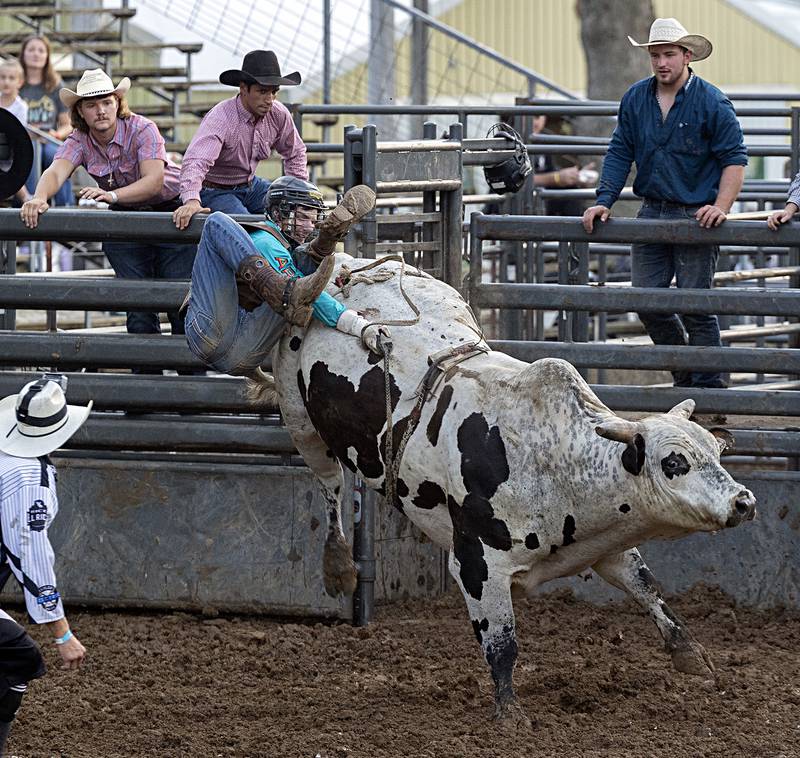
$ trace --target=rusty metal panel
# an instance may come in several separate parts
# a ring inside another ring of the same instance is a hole
[[[321,561],[326,532],[326,509],[310,471],[304,467],[244,466],[57,458],[60,511],[51,530],[59,586],[68,607],[77,605],[231,611],[350,619],[353,613],[350,598],[334,600],[324,593]],[[421,544],[405,517],[384,507],[377,520],[378,599],[437,594],[441,581],[435,573],[440,564],[440,551],[431,544]],[[352,537],[352,499],[345,496],[343,510],[344,531]],[[9,583],[5,596],[19,599],[17,588]]]
[[[375,538],[376,572],[374,593],[376,601],[397,600],[413,597],[434,596],[442,592],[446,585],[447,564],[446,553],[435,545],[399,511],[386,505],[383,498],[376,498],[376,534]]]
[[[376,157],[376,181],[380,182],[461,181],[461,165],[458,151],[449,150],[430,152],[399,152],[385,153],[377,152]]]

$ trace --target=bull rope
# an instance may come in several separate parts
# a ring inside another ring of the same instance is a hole
[[[393,411],[391,397],[391,382],[390,367],[393,344],[391,340],[378,335],[378,347],[383,353],[385,397],[387,424],[386,438],[384,446],[385,475],[384,480],[384,496],[389,503],[396,505],[397,479],[407,443],[418,427],[424,405],[437,383],[445,374],[444,362],[448,362],[447,369],[480,354],[487,353],[489,349],[481,331],[473,328],[478,336],[478,340],[446,348],[428,358],[429,366],[416,391],[417,400],[408,417],[408,422],[395,452],[393,436]],[[360,268],[349,271],[346,280],[339,286],[346,298],[353,285],[359,283],[370,284],[387,280],[390,276],[366,277],[362,274],[391,260],[401,263],[398,285],[404,299],[415,315],[413,319],[377,321],[372,322],[362,329],[361,336],[364,345],[364,330],[373,326],[412,326],[418,323],[421,315],[418,308],[405,291],[403,284],[406,263],[402,255],[394,254],[376,260]]]

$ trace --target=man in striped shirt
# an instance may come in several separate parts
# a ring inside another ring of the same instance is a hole
[[[36,623],[47,627],[61,656],[63,669],[78,670],[85,659],[85,648],[71,630],[66,618],[54,570],[54,553],[48,537],[48,530],[58,511],[55,469],[47,456],[65,443],[87,418],[92,404],[87,407],[67,405],[62,387],[67,377],[47,375],[40,379],[26,384],[18,394],[0,400],[0,557],[0,589],[12,573],[21,586],[29,616]],[[0,755],[4,754],[5,741],[28,682],[45,674],[45,665],[38,647],[20,625],[0,609]]]
[[[275,99],[281,85],[300,85],[301,77],[297,71],[282,77],[276,55],[273,51],[257,50],[248,53],[244,58],[242,69],[225,71],[219,76],[220,83],[240,88],[237,96],[219,103],[206,114],[184,155],[180,178],[180,193],[183,205],[174,212],[173,219],[178,229],[185,229],[196,212],[220,211],[229,214],[260,214],[264,212],[269,182],[255,175],[259,162],[268,158],[274,150],[284,158],[284,173],[307,181],[306,149],[287,108]]]

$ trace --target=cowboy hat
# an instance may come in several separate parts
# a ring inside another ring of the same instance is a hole
[[[86,407],[67,405],[62,388],[58,382],[47,378],[41,378],[25,385],[19,393],[0,400],[0,451],[13,456],[31,458],[47,455],[62,446],[86,420],[92,407],[92,400]]]
[[[13,195],[23,186],[30,172],[33,162],[33,146],[25,128],[13,114],[4,108],[0,108],[0,201]]]
[[[125,77],[114,87],[112,80],[103,70],[98,68],[85,71],[77,85],[76,92],[65,87],[60,89],[59,96],[63,104],[68,107],[72,107],[75,103],[84,98],[115,94],[121,97],[127,93],[131,85],[130,79]]]
[[[241,70],[226,70],[218,77],[221,83],[230,86],[237,86],[241,83],[250,84],[259,84],[263,86],[298,85],[302,82],[300,72],[294,72],[282,77],[276,54],[272,51],[266,50],[256,50],[248,53],[244,57]]]
[[[689,34],[685,28],[674,18],[657,18],[651,26],[648,43],[638,43],[628,35],[628,40],[633,46],[642,47],[649,47],[654,45],[669,44],[681,46],[692,52],[694,61],[702,60],[709,57],[712,51],[712,43],[703,36],[695,34]]]

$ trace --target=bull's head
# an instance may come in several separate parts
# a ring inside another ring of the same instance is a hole
[[[752,493],[734,480],[720,464],[720,453],[733,444],[733,437],[724,429],[707,430],[689,420],[695,405],[693,400],[685,400],[665,414],[654,415],[635,422],[619,418],[610,419],[594,428],[601,437],[625,444],[620,453],[622,465],[629,474],[641,478],[643,497],[654,500],[645,505],[657,511],[656,515],[668,523],[693,530],[711,530],[734,526],[754,517],[756,501]]]

